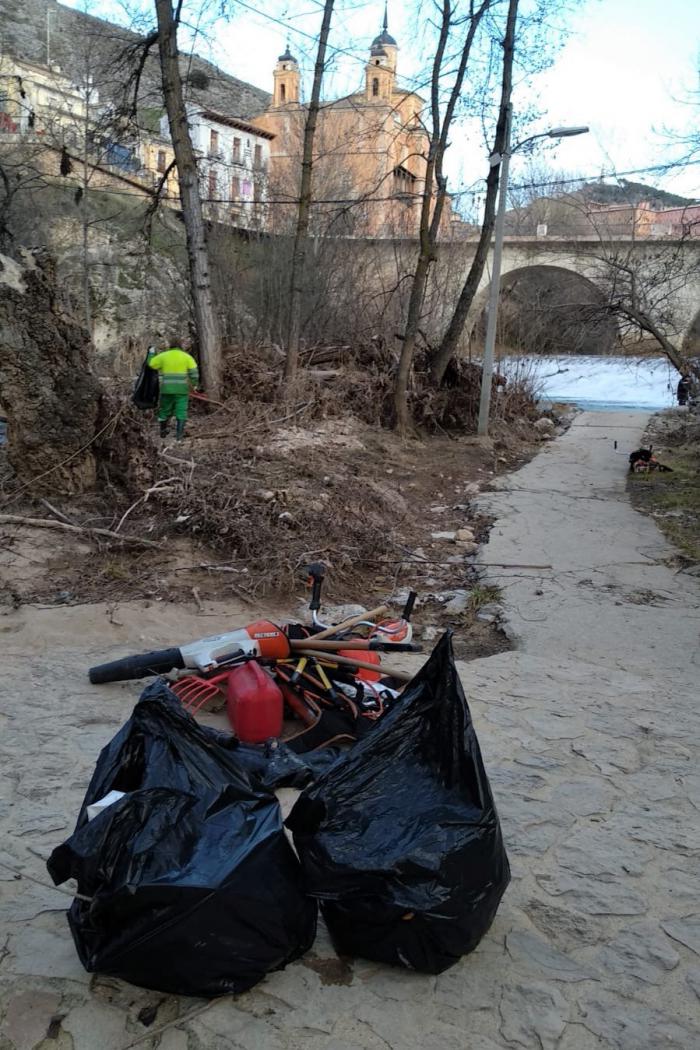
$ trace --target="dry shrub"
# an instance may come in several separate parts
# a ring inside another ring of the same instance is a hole
[[[295,416],[297,422],[350,415],[370,425],[391,426],[394,421],[393,390],[399,355],[379,340],[352,347],[334,348],[314,347],[304,352],[297,394],[302,407],[297,406]],[[436,387],[430,373],[430,351],[426,349],[416,353],[409,392],[409,406],[415,425],[430,431],[474,432],[477,424],[481,383],[481,365],[461,359],[451,360],[440,387]],[[235,399],[256,407],[257,417],[273,419],[284,414],[260,412],[259,403],[280,405],[279,398],[282,352],[273,348],[248,352],[232,348],[227,355],[227,388],[235,392]],[[494,381],[492,409],[494,418],[508,424],[535,418],[538,392],[533,373],[523,364],[511,371],[504,386]],[[314,379],[320,369],[331,372],[326,378]]]

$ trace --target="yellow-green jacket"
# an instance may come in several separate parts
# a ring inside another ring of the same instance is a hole
[[[197,364],[193,357],[180,348],[173,347],[155,355],[148,360],[148,366],[160,372],[160,385],[161,393],[168,394],[187,394],[196,387],[199,377]]]

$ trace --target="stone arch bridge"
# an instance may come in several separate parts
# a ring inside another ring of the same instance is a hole
[[[663,311],[662,328],[669,339],[687,355],[700,355],[700,238],[682,241],[660,240],[602,240],[598,238],[538,239],[508,237],[504,243],[501,273],[503,285],[510,276],[536,268],[573,273],[588,284],[593,293],[608,300],[612,290],[613,260],[632,269],[640,284],[651,290],[648,299],[657,304],[657,312]],[[444,244],[440,251],[466,276],[477,242],[467,241]],[[466,325],[467,332],[472,330],[487,303],[491,279],[491,252]],[[662,318],[652,316],[658,324]]]

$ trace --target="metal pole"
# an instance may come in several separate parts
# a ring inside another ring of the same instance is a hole
[[[481,390],[478,424],[478,435],[485,436],[488,432],[498,308],[500,285],[500,277],[507,195],[512,115],[512,105],[507,106],[505,144],[500,160],[499,197],[495,226],[492,273],[482,371]]]

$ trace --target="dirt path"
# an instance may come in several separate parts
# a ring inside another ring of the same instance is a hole
[[[700,1044],[696,1019],[700,977],[700,917],[697,906],[698,796],[697,634],[700,623],[699,581],[675,575],[663,562],[671,552],[652,521],[632,510],[624,493],[626,460],[612,451],[635,447],[644,417],[583,414],[569,432],[480,502],[498,521],[480,557],[484,563],[551,565],[551,569],[489,569],[505,594],[506,612],[519,649],[460,665],[504,826],[514,876],[491,932],[474,954],[437,979],[383,968],[364,961],[339,962],[322,931],[311,954],[238,999],[218,1002],[176,1029],[151,1037],[161,1026],[202,1005],[85,974],[78,963],[63,915],[67,898],[27,876],[48,882],[42,860],[70,829],[98,750],[128,714],[138,690],[131,684],[93,689],[83,672],[96,659],[158,643],[168,631],[199,636],[206,619],[165,602],[122,604],[113,624],[105,605],[9,612],[0,619],[4,655],[0,750],[6,785],[0,818],[0,1050],[124,1050],[136,1041],[148,1050],[506,1050],[512,1048],[551,1050],[687,1050]],[[248,610],[228,605],[210,612],[246,620]]]

